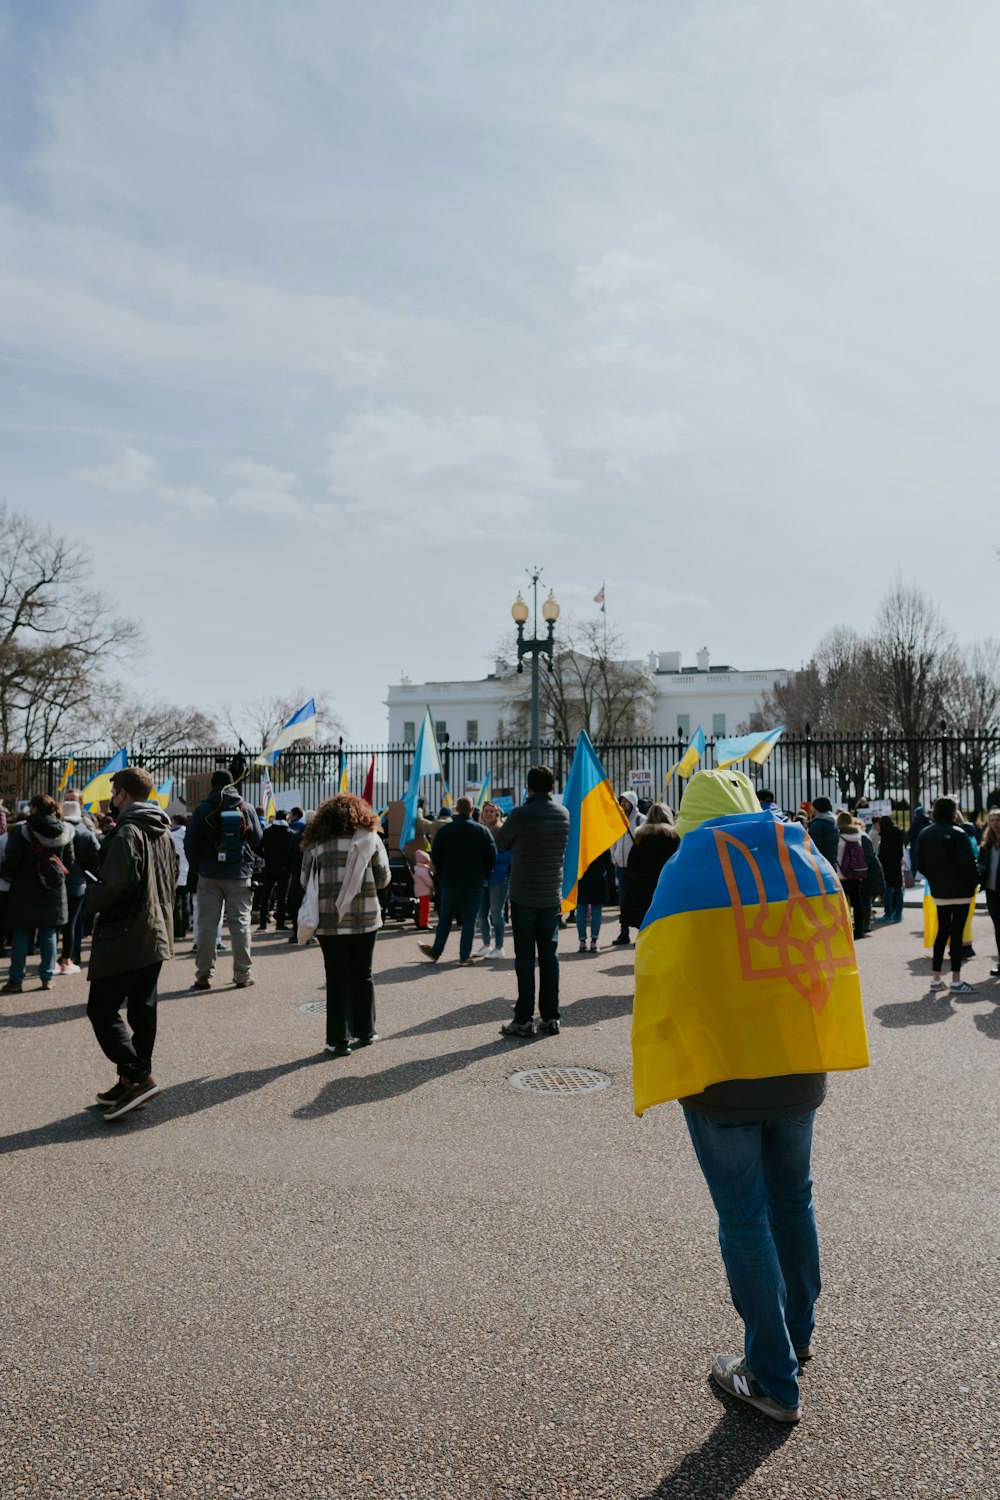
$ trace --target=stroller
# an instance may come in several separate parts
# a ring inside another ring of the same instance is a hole
[[[417,903],[414,891],[412,870],[406,859],[400,852],[389,854],[390,884],[380,894],[385,919],[405,922],[416,918]]]

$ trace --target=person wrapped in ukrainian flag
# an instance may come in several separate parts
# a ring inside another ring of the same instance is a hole
[[[798,823],[781,823],[761,809],[749,779],[734,769],[698,772],[685,789],[677,824],[681,847],[664,868],[636,943],[636,984],[632,1033],[634,1102],[637,1115],[655,1104],[680,1099],[695,1152],[719,1217],[719,1240],[733,1302],[745,1325],[744,1355],[715,1355],[710,1374],[720,1387],[779,1422],[798,1422],[801,1412],[797,1371],[813,1353],[815,1303],[820,1290],[819,1249],[812,1195],[811,1144],[816,1110],[825,1098],[827,1071],[867,1067],[869,1057],[849,911],[837,876]]]

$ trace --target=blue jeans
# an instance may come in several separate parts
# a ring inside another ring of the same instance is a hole
[[[886,921],[902,919],[904,906],[902,887],[887,886],[883,896]]]
[[[27,929],[14,929],[10,935],[10,962],[9,981],[18,984],[23,983],[32,931]],[[40,964],[39,975],[42,981],[52,980],[55,971],[57,944],[57,929],[52,927],[38,929],[38,944]]]
[[[443,951],[453,922],[457,919],[461,925],[459,956],[462,960],[469,958],[472,952],[476,923],[479,913],[483,889],[481,885],[469,886],[441,886],[438,922],[432,946],[437,957]]]
[[[587,932],[587,914],[588,908],[586,904],[578,904],[576,908],[576,924],[580,943],[586,942]],[[602,906],[592,904],[589,909],[591,916],[590,925],[591,937],[595,942],[601,930],[603,910]]]
[[[734,1306],[745,1324],[745,1355],[749,1368],[769,1397],[790,1409],[800,1403],[795,1350],[807,1347],[813,1333],[815,1302],[821,1288],[818,1242],[812,1196],[810,1158],[815,1110],[797,1117],[735,1123],[684,1108],[691,1140],[719,1218],[719,1240]]]
[[[515,1022],[523,1024],[532,1021],[535,1008],[535,957],[537,951],[539,976],[538,1007],[542,1021],[559,1019],[559,965],[557,952],[560,911],[560,907],[538,908],[511,901],[511,919],[518,995],[514,1015]]]
[[[486,885],[483,892],[479,916],[481,936],[483,945],[489,944],[491,927],[493,935],[492,946],[496,949],[502,949],[505,932],[504,910],[509,884],[509,877]]]

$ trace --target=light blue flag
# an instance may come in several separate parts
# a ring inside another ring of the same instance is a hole
[[[725,769],[743,759],[749,759],[757,764],[764,764],[781,735],[785,726],[782,725],[770,730],[753,732],[745,735],[718,739],[715,743],[716,769]]]
[[[414,836],[420,779],[426,776],[439,776],[443,779],[442,768],[429,707],[427,707],[417,740],[411,773],[403,800],[405,815],[400,837],[400,848],[404,847]]]
[[[273,766],[284,749],[298,740],[306,738],[314,738],[316,734],[317,719],[314,699],[310,699],[286,721],[275,737],[256,759],[255,764],[269,766]]]

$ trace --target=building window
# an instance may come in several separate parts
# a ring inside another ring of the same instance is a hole
[[[439,742],[443,740],[447,732],[447,728],[446,721],[435,721],[435,737]]]
[[[472,719],[466,720],[466,744],[473,744],[477,743],[479,738],[478,725],[478,720]]]
[[[475,761],[468,761],[466,769],[466,778],[471,783],[476,783],[479,779],[478,763]]]
[[[403,728],[403,744],[415,744],[415,721],[404,721]]]
[[[726,715],[723,713],[713,714],[713,725],[712,732],[714,738],[725,737],[726,733]]]
[[[687,739],[690,734],[690,716],[687,714],[678,714],[677,723],[677,728],[678,738]]]

